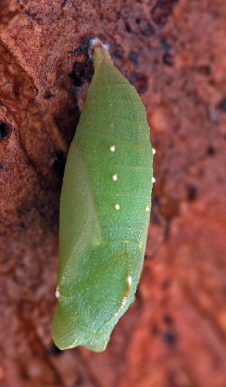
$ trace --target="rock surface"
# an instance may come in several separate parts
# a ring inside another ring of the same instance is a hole
[[[103,2],[79,0],[3,0],[0,5],[0,265],[0,387],[38,387],[43,386],[76,387],[225,387],[226,383],[226,102],[226,3],[222,0],[213,1],[165,0],[115,1],[107,0]],[[115,64],[137,89],[147,110],[153,144],[157,151],[154,165],[156,182],[154,187],[152,215],[145,264],[136,300],[114,330],[109,346],[105,352],[97,354],[81,348],[59,352],[54,347],[50,336],[51,322],[56,301],[54,296],[57,278],[59,197],[66,154],[82,109],[92,72],[92,65],[87,54],[88,40],[95,36],[108,43]]]

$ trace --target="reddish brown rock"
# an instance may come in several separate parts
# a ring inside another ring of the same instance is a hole
[[[0,244],[0,387],[78,386],[91,387],[225,387],[226,383],[226,95],[225,83],[226,53],[226,5],[224,1],[152,0],[131,1],[33,0],[2,0],[0,8]],[[50,332],[55,303],[55,290],[57,274],[59,197],[66,154],[77,124],[92,74],[92,66],[87,53],[89,39],[95,35],[110,45],[110,51],[115,64],[137,89],[146,107],[150,125],[152,142],[157,151],[155,158],[155,179],[152,215],[145,264],[136,300],[114,330],[109,346],[105,352],[97,354],[82,348],[59,352],[53,346]]]

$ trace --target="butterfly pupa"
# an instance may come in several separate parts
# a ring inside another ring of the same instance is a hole
[[[89,88],[87,99],[76,130],[76,134],[71,144],[66,164],[60,203],[60,259],[57,290],[56,295],[58,300],[52,326],[52,334],[55,345],[61,349],[71,348],[81,345],[96,352],[103,351],[106,347],[114,327],[133,301],[142,268],[150,216],[153,167],[153,155],[150,140],[150,129],[147,122],[145,109],[136,90],[114,65],[106,48],[97,42],[94,47],[94,75]]]

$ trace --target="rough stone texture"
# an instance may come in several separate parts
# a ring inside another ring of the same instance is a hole
[[[2,0],[0,6],[0,276],[0,387],[48,386],[73,387],[225,387],[226,383],[226,103],[226,6],[225,0],[139,0],[118,1],[72,0]],[[56,285],[58,250],[58,208],[63,169],[68,147],[73,136],[92,73],[92,65],[87,55],[88,40],[95,35],[110,45],[110,51],[116,65],[138,90],[147,109],[153,144],[157,151],[155,159],[155,182],[152,215],[144,269],[136,300],[114,330],[109,346],[105,352],[96,354],[82,348],[59,352],[54,348],[50,335],[50,329],[55,303],[54,291]]]

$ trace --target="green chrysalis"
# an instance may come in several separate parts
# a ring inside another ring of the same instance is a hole
[[[107,50],[99,43],[94,48],[94,63],[95,71],[88,93],[88,97],[69,151],[65,171],[60,204],[60,260],[57,292],[58,302],[52,325],[52,334],[55,344],[61,349],[72,348],[80,345],[97,352],[105,350],[113,329],[119,319],[133,302],[143,263],[150,213],[153,171],[152,164],[153,158],[150,140],[150,130],[147,122],[145,109],[135,88],[130,84],[113,64]]]

